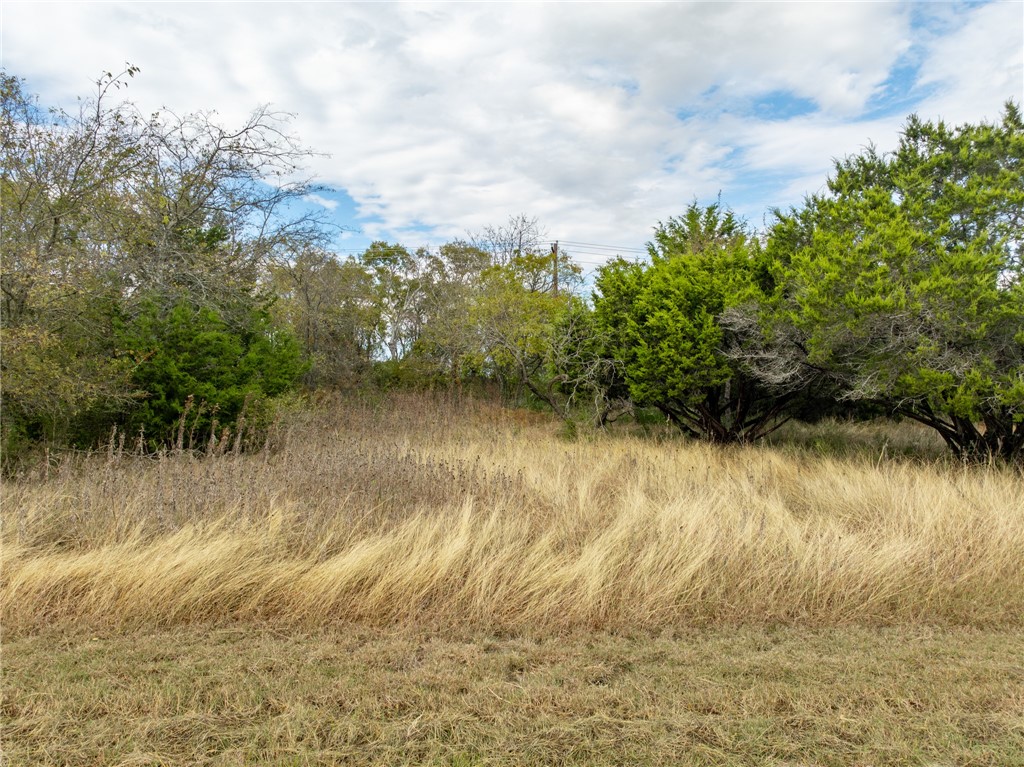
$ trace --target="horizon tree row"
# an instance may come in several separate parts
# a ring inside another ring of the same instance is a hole
[[[432,252],[377,241],[356,259],[341,259],[331,252],[332,226],[296,202],[320,188],[301,178],[302,164],[313,154],[288,132],[289,116],[261,106],[240,127],[224,128],[209,113],[144,115],[129,101],[116,101],[139,71],[130,65],[122,74],[104,73],[75,112],[41,108],[16,76],[0,74],[0,249],[0,315],[3,337],[0,443],[6,468],[35,445],[93,447],[117,428],[149,450],[182,442],[183,428],[198,443],[245,418],[251,427],[272,418],[273,400],[304,385],[348,388],[365,381],[386,383],[493,377],[511,392],[521,385],[516,372],[526,358],[499,350],[528,338],[552,310],[542,297],[548,275],[540,266],[537,220],[521,216],[483,231],[471,242],[452,242]],[[525,286],[518,316],[504,316],[492,307],[508,298],[519,280]],[[569,279],[578,271],[564,258],[564,276]]]
[[[837,162],[824,192],[787,211],[774,210],[766,232],[754,232],[722,204],[696,204],[655,227],[644,264],[617,259],[599,269],[593,295],[584,294],[581,271],[565,250],[552,255],[537,221],[524,215],[432,250],[376,241],[356,257],[342,258],[331,250],[332,227],[294,203],[318,188],[309,180],[294,181],[311,152],[287,132],[288,117],[260,107],[241,127],[224,129],[208,113],[142,115],[131,102],[110,103],[138,72],[133,66],[120,75],[105,74],[76,113],[41,109],[6,72],[1,78],[0,299],[3,327],[2,443],[5,466],[35,444],[93,446],[114,428],[142,436],[146,450],[181,442],[184,429],[204,442],[228,426],[268,423],[276,400],[301,387],[350,389],[365,386],[463,387],[493,384],[507,402],[539,401],[576,429],[582,418],[600,426],[635,408],[653,408],[688,436],[724,443],[757,441],[789,420],[863,409],[915,420],[936,430],[959,458],[1024,462],[1024,127],[1018,105],[1008,101],[998,122],[953,127],[909,117],[895,151],[883,155],[872,147]]]
[[[1021,463],[1024,459],[1024,128],[1019,107],[1009,101],[999,122],[953,127],[909,117],[894,151],[885,155],[872,148],[837,162],[825,192],[788,211],[775,210],[768,231],[758,238],[720,206],[691,205],[684,215],[657,226],[647,266],[617,261],[600,270],[593,313],[608,357],[622,363],[621,386],[636,404],[655,407],[687,434],[719,442],[750,442],[791,418],[867,405],[891,415],[913,419],[937,431],[955,455],[966,460],[996,458]]]

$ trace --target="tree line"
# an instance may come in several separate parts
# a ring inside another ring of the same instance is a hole
[[[541,402],[573,427],[588,420],[598,427],[641,408],[654,410],[689,436],[723,443],[756,441],[790,419],[865,411],[912,419],[935,429],[961,458],[1024,461],[1024,288],[1021,281],[1024,220],[1024,125],[1018,106],[1008,101],[998,122],[956,126],[909,117],[894,152],[865,151],[837,162],[824,190],[790,210],[772,210],[766,231],[756,232],[721,204],[689,207],[656,227],[643,262],[615,259],[599,269],[590,295],[569,252],[551,252],[536,220],[523,216],[433,249],[376,241],[358,256],[343,258],[333,250],[331,225],[298,203],[318,188],[301,170],[312,154],[289,133],[288,116],[260,107],[240,127],[223,128],[210,113],[145,115],[118,96],[138,71],[132,66],[119,75],[105,74],[75,112],[42,109],[17,77],[2,74],[0,209],[2,348],[2,431],[5,466],[40,444],[91,446],[119,430],[147,449],[226,440],[231,430],[266,426],[277,402],[294,390],[369,386],[494,387],[508,400]]]

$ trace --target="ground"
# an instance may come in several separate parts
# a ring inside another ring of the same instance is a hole
[[[232,626],[181,626],[159,631],[110,632],[56,626],[4,642],[3,744],[7,765],[777,765],[863,766],[900,765],[1024,765],[1024,632],[944,628],[724,628],[626,635],[582,631],[562,636],[498,636],[334,626],[307,632],[253,624]]]

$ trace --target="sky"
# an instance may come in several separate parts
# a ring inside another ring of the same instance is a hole
[[[557,3],[109,2],[48,3],[1,0],[0,59],[6,72],[23,78],[42,104],[74,108],[76,97],[91,95],[102,71],[122,71],[126,62],[141,68],[126,94],[147,113],[163,106],[179,112],[214,109],[225,128],[237,125],[259,104],[292,113],[291,132],[323,156],[310,159],[307,173],[331,189],[307,200],[346,229],[335,243],[340,252],[359,251],[376,238],[418,247],[470,235],[520,214],[536,218],[548,239],[580,244],[565,247],[585,266],[642,248],[657,224],[694,203],[721,202],[761,229],[771,207],[785,208],[822,189],[834,161],[872,144],[892,149],[908,114],[958,123],[997,119],[1007,99],[1024,100],[1024,1],[976,3],[794,2]]]

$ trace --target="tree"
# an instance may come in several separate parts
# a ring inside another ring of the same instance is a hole
[[[601,269],[596,282],[595,311],[597,322],[609,341],[605,355],[620,361],[631,398],[639,405],[656,407],[686,434],[718,442],[749,442],[764,436],[788,418],[787,408],[794,395],[777,391],[753,378],[732,352],[740,341],[719,319],[730,308],[766,300],[774,285],[769,256],[730,211],[724,211],[716,204],[703,209],[694,202],[684,215],[659,225],[648,248],[652,263],[645,265],[616,260]]]
[[[12,431],[57,441],[70,437],[76,422],[102,411],[112,419],[147,395],[136,388],[132,357],[117,347],[114,326],[154,307],[165,322],[180,304],[214,312],[236,335],[245,336],[269,303],[265,269],[273,258],[322,242],[326,232],[316,218],[289,215],[287,204],[314,189],[306,181],[292,181],[308,153],[286,131],[288,116],[259,107],[241,127],[231,130],[218,126],[207,113],[178,116],[166,110],[144,117],[131,102],[111,103],[139,71],[130,65],[121,75],[106,73],[97,81],[94,97],[80,101],[78,111],[42,110],[13,76],[0,75],[2,167],[0,178],[0,243],[4,256],[0,270],[5,347],[2,362],[4,381],[3,416],[5,443]]]
[[[472,245],[490,254],[492,265],[505,266],[515,257],[530,254],[538,254],[546,250],[543,241],[547,234],[540,228],[537,217],[528,217],[525,213],[510,217],[506,225],[496,226],[488,226],[479,234],[472,238]]]
[[[481,271],[478,289],[473,293],[468,317],[473,338],[473,350],[463,358],[479,373],[497,380],[506,399],[516,401],[527,390],[550,406],[561,416],[567,411],[554,400],[552,354],[557,341],[554,337],[560,319],[572,300],[571,292],[563,291],[557,295],[550,289],[537,288],[546,284],[541,275],[551,270],[551,258],[538,259],[535,254],[526,253],[515,256],[505,264],[491,266]],[[566,275],[578,278],[580,270],[576,265],[566,264]]]
[[[1008,102],[1000,122],[955,127],[909,118],[894,152],[884,155],[871,148],[837,163],[826,194],[810,197],[801,209],[778,214],[768,249],[787,265],[778,308],[761,320],[765,348],[748,360],[764,380],[793,388],[824,380],[846,401],[877,403],[937,430],[955,454],[966,459],[994,456],[1019,461],[1024,457],[1024,292],[1021,259],[1024,242],[1024,125],[1018,107]]]
[[[547,349],[548,331],[564,300],[548,292],[532,291],[523,287],[524,256],[516,256],[508,264],[490,267],[481,274],[481,285],[470,310],[470,320],[476,336],[475,362],[479,371],[498,380],[505,399],[516,400],[542,370]]]
[[[447,379],[452,391],[461,391],[463,381],[469,372],[470,362],[481,346],[471,317],[472,309],[480,294],[483,285],[482,274],[490,267],[491,257],[489,253],[468,242],[457,240],[441,245],[435,253],[424,253],[422,273],[422,307],[424,318],[422,331],[416,342],[416,356],[427,364],[428,368]]]
[[[454,389],[460,389],[463,379],[473,376],[497,380],[506,399],[517,400],[526,389],[564,415],[566,401],[557,388],[552,355],[556,348],[566,348],[552,335],[580,281],[581,270],[565,252],[559,255],[561,286],[560,296],[553,295],[553,254],[539,251],[529,232],[536,230],[536,222],[521,217],[510,221],[509,228],[489,229],[492,238],[502,231],[508,250],[502,251],[492,240],[486,249],[479,244],[487,238],[477,238],[472,242],[455,241],[442,246],[436,253],[418,252],[420,262],[419,285],[420,334],[417,340],[417,356],[445,374]]]
[[[115,237],[118,221],[135,215],[122,196],[128,180],[145,165],[138,148],[139,124],[103,104],[136,70],[130,67],[120,79],[107,75],[98,82],[96,100],[82,103],[77,115],[44,110],[24,90],[21,80],[0,72],[0,138],[3,152],[0,167],[0,288],[4,343],[2,362],[3,390],[2,411],[5,462],[18,452],[18,440],[64,441],[81,415],[98,408],[116,410],[131,401],[130,366],[113,352],[110,328],[112,309],[122,298],[113,276],[115,258],[103,244]]]
[[[212,113],[200,112],[182,115],[165,110],[149,117],[140,144],[146,159],[145,174],[133,179],[132,205],[143,219],[134,233],[122,240],[121,272],[125,290],[151,301],[158,295],[165,306],[173,306],[185,295],[192,302],[216,309],[230,323],[236,307],[245,320],[250,303],[268,300],[262,279],[269,265],[286,261],[294,253],[325,246],[330,226],[315,213],[295,215],[290,204],[319,189],[307,180],[292,180],[301,173],[303,162],[313,154],[286,131],[291,116],[260,106],[239,127],[227,129],[214,121]],[[130,104],[119,108],[131,112]]]
[[[271,329],[266,313],[255,310],[243,333],[235,331],[213,309],[182,302],[166,312],[155,303],[146,304],[138,314],[118,327],[118,344],[136,359],[132,382],[147,395],[130,415],[127,428],[136,431],[142,428],[153,448],[170,443],[182,419],[192,410],[189,427],[199,433],[216,430],[216,423],[233,423],[248,402],[259,402],[289,390],[306,368],[299,345],[289,332]]]
[[[372,277],[379,322],[376,331],[379,351],[390,360],[398,361],[404,358],[412,348],[422,328],[422,319],[420,309],[422,290],[420,275],[420,260],[401,245],[377,241],[372,243],[360,257],[360,261]]]
[[[376,302],[373,276],[363,264],[353,259],[339,260],[334,254],[318,248],[304,250],[285,262],[270,266],[271,283],[276,299],[271,309],[273,316],[295,334],[312,365],[303,379],[311,387],[345,388],[354,384],[368,371],[373,360],[381,318],[380,308]]]
[[[545,376],[539,379],[532,389],[535,395],[547,403],[567,424],[574,425],[574,412],[586,408],[594,426],[603,427],[627,412],[632,412],[632,405],[623,381],[623,364],[605,353],[609,343],[607,331],[599,326],[593,308],[584,300],[572,295],[556,316],[548,335]]]

